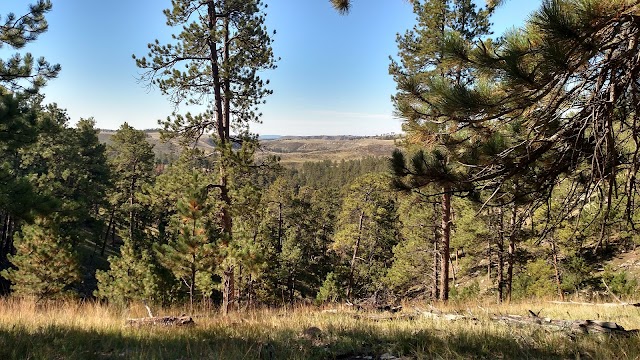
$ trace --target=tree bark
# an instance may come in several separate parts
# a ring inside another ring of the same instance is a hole
[[[451,196],[450,187],[447,185],[444,189],[442,199],[442,225],[441,223],[442,232],[441,237],[442,245],[441,254],[442,252],[441,267],[440,301],[441,300],[445,302],[448,301],[449,289],[449,275],[450,253],[451,208]]]
[[[109,221],[101,249],[100,256],[104,256],[106,248],[106,244],[107,244],[110,231],[113,224],[113,221],[115,213],[115,206],[114,206],[111,211]]]
[[[559,296],[562,302],[563,300],[564,302],[564,295],[562,290],[561,283],[562,283],[561,276],[558,265],[558,255],[556,243],[555,239],[552,239],[551,242],[552,249],[553,267],[554,267],[556,284]]]
[[[439,247],[440,237],[439,235],[438,226],[436,226],[437,216],[437,205],[434,201],[433,206],[433,263],[433,274],[432,295],[432,299],[437,300],[439,299],[439,256],[440,258]]]
[[[222,229],[225,246],[232,240],[232,219],[230,211],[231,205],[231,199],[229,195],[228,182],[228,178],[225,161],[226,152],[231,150],[226,148],[230,139],[228,130],[229,126],[227,119],[229,119],[229,96],[227,88],[227,82],[221,80],[220,69],[217,45],[212,35],[215,31],[217,21],[219,17],[216,11],[214,0],[207,1],[208,19],[208,29],[210,33],[207,41],[210,53],[210,61],[212,70],[215,112],[216,118],[216,128],[219,142],[218,146],[221,156],[219,167],[219,186],[221,199],[224,204],[221,210],[222,216]],[[223,273],[223,284],[224,282],[222,311],[224,315],[228,314],[230,305],[233,300],[234,292],[234,270],[233,266],[228,266]],[[223,51],[224,57],[222,60],[223,64],[228,61],[228,41],[229,37],[228,22],[228,17],[225,17],[225,41]],[[225,94],[223,99],[223,85]]]
[[[498,303],[502,303],[504,296],[504,225],[503,212],[502,207],[499,207],[497,213],[498,211],[498,225],[497,250],[498,264],[497,273]]]
[[[511,302],[512,294],[513,274],[513,270],[515,263],[515,257],[516,243],[519,232],[519,225],[517,220],[517,216],[518,210],[517,205],[513,204],[510,224],[511,230],[509,238],[509,242],[507,264],[506,292],[506,298],[508,302]]]

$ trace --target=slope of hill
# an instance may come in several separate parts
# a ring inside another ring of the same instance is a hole
[[[289,136],[270,139],[264,139],[260,141],[261,147],[257,154],[258,157],[276,156],[280,158],[282,163],[286,165],[294,165],[309,161],[320,161],[329,160],[334,161],[359,159],[366,157],[389,157],[396,147],[395,140],[384,137],[327,136],[311,136],[307,137],[299,136],[293,137]],[[154,151],[157,157],[176,155],[180,152],[180,146],[177,141],[161,142],[159,131],[145,131],[148,141],[154,145]],[[109,144],[115,131],[111,130],[101,130],[99,137],[101,142]],[[198,147],[206,151],[213,151],[212,145],[208,140],[204,139],[198,142]]]

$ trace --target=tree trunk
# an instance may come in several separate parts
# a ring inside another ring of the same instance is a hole
[[[348,285],[347,289],[346,294],[347,299],[351,300],[353,287],[353,279],[355,271],[355,265],[361,241],[363,225],[365,213],[362,211],[359,218],[358,235],[354,248],[351,261],[348,281]]]
[[[243,299],[243,293],[242,295],[243,287],[243,270],[242,265],[239,265],[238,270],[237,279],[238,277],[238,282],[236,288],[235,296],[234,296],[236,300],[236,309],[238,312],[241,308],[241,303]]]
[[[233,266],[228,266],[225,270],[223,274],[223,287],[224,285],[223,298],[222,311],[224,315],[228,315],[233,298],[234,286],[233,280],[234,272]]]
[[[135,216],[134,212],[135,196],[134,197],[136,180],[134,175],[134,177],[131,181],[130,187],[129,192],[130,190],[129,199],[130,206],[129,217],[129,238],[133,245],[134,243],[134,248],[137,248],[137,244],[134,238],[134,220]],[[134,173],[135,171],[135,164],[134,166]]]
[[[488,262],[487,267],[487,280],[489,284],[491,281],[491,267],[492,257],[491,242],[491,238],[489,235],[487,238],[487,258]]]
[[[439,299],[439,257],[440,259],[439,246],[440,238],[438,230],[438,226],[436,226],[437,212],[437,206],[434,202],[433,207],[433,276],[432,295],[432,299],[437,300]]]
[[[226,152],[232,150],[227,148],[230,139],[228,130],[229,126],[227,119],[230,117],[229,110],[228,82],[221,81],[220,69],[217,45],[211,34],[207,40],[210,53],[210,60],[213,80],[214,100],[216,120],[216,128],[219,142],[218,149],[221,155],[219,168],[220,172],[219,181],[220,196],[223,204],[221,211],[222,215],[222,233],[226,246],[232,239],[232,219],[230,211],[231,205],[231,199],[229,195],[228,182],[228,177],[225,162]],[[228,314],[230,304],[233,300],[234,292],[234,270],[233,266],[228,266],[223,273],[223,300],[222,311],[224,315]],[[208,30],[212,35],[216,30],[216,25],[219,15],[217,14],[214,1],[211,0],[207,2],[208,18]],[[229,61],[228,55],[229,21],[225,16],[225,45],[223,51],[224,56],[222,60],[223,64]],[[223,97],[223,83],[225,93]]]
[[[109,235],[112,226],[115,213],[115,206],[114,206],[111,211],[109,221],[101,249],[100,256],[104,256]]]
[[[508,302],[511,302],[512,294],[513,274],[513,270],[515,262],[515,255],[516,243],[519,231],[519,227],[517,219],[517,215],[518,209],[515,203],[512,208],[512,211],[510,224],[511,230],[509,238],[509,242],[507,264],[506,292],[506,297]]]
[[[279,212],[278,215],[278,238],[277,249],[277,253],[281,253],[282,252],[282,248],[283,242],[282,244],[283,226],[282,203],[282,202],[279,202],[278,205]]]
[[[498,207],[498,222],[497,247],[497,256],[498,264],[497,273],[498,303],[502,303],[504,296],[504,229],[503,212],[502,207]]]
[[[450,253],[451,207],[451,196],[450,187],[446,186],[444,189],[442,199],[442,225],[441,223],[442,231],[442,247],[441,251],[442,255],[441,270],[440,299],[445,302],[448,301],[449,287],[449,275]]]
[[[564,302],[564,295],[562,290],[561,283],[562,283],[561,276],[558,265],[558,254],[555,239],[552,239],[551,241],[553,260],[553,265],[554,267],[556,284],[559,296],[562,302],[563,300]]]

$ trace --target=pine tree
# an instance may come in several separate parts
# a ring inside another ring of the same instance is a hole
[[[432,153],[428,154],[423,150],[419,150],[408,165],[402,152],[396,152],[392,160],[394,170],[401,179],[411,175],[410,185],[398,180],[400,187],[405,189],[418,188],[434,183],[440,185],[442,201],[441,238],[442,264],[441,268],[440,299],[444,301],[448,299],[449,286],[451,215],[451,197],[457,191],[470,189],[464,169],[455,168],[459,157],[467,152],[464,148],[470,145],[465,133],[455,133],[456,127],[444,121],[448,115],[431,106],[435,100],[430,95],[431,88],[437,87],[439,82],[450,82],[460,86],[473,80],[476,75],[461,66],[459,62],[454,61],[443,51],[449,41],[456,41],[465,44],[470,44],[489,33],[489,17],[494,8],[478,9],[471,0],[429,0],[414,2],[414,11],[417,15],[418,25],[397,39],[401,63],[393,61],[390,67],[390,71],[398,85],[399,92],[394,99],[397,111],[404,120],[403,128],[407,133],[407,143],[427,148]]]
[[[215,250],[215,239],[211,239],[215,235],[216,229],[212,229],[212,222],[205,216],[209,213],[211,206],[207,200],[207,186],[199,186],[199,177],[194,176],[191,183],[191,187],[187,192],[186,196],[179,200],[176,206],[177,212],[177,218],[174,224],[177,233],[175,237],[166,244],[160,245],[155,247],[159,263],[173,273],[175,277],[185,285],[188,289],[190,304],[192,310],[197,289],[205,299],[210,297],[213,289],[212,277],[216,259],[218,255]]]
[[[13,234],[20,226],[21,219],[30,218],[31,210],[39,208],[45,201],[37,196],[26,176],[19,169],[20,158],[18,150],[36,141],[36,120],[39,107],[33,104],[40,101],[33,96],[50,79],[56,77],[60,70],[60,65],[51,65],[42,58],[36,60],[30,53],[23,55],[17,53],[5,61],[0,59],[0,131],[0,270],[8,268],[7,255],[13,251]],[[36,4],[30,6],[28,12],[20,17],[10,13],[5,16],[4,23],[0,28],[0,50],[6,46],[14,49],[21,49],[47,30],[45,15],[53,7],[49,0],[39,0]],[[0,293],[8,293],[8,284],[4,278],[0,277]]]
[[[346,285],[345,296],[350,300],[359,297],[370,296],[382,289],[382,281],[391,262],[393,255],[392,250],[397,241],[396,219],[396,203],[387,178],[380,174],[369,174],[358,179],[348,186],[347,193],[343,200],[336,231],[332,247],[336,252],[347,269],[345,278],[341,279]]]
[[[136,249],[130,239],[125,236],[123,239],[124,243],[120,248],[120,256],[109,256],[109,269],[106,271],[97,270],[96,275],[98,287],[94,294],[97,298],[106,299],[116,304],[126,305],[135,300],[147,300],[153,302],[161,302],[166,295],[161,293],[162,288],[162,282],[157,268],[150,252],[146,249]]]
[[[73,287],[80,279],[77,261],[72,251],[69,241],[60,237],[60,230],[57,225],[42,218],[38,218],[33,225],[24,225],[15,240],[16,254],[8,257],[14,267],[1,272],[2,276],[8,279],[12,284],[11,288],[15,295],[20,296],[35,297],[39,299],[64,297],[73,293]]]
[[[51,65],[42,58],[35,59],[32,54],[28,53],[24,55],[17,53],[7,60],[0,60],[0,78],[1,94],[7,91],[19,93],[24,92],[32,94],[36,93],[48,80],[57,76],[60,70],[60,65]],[[5,16],[4,23],[0,28],[0,50],[5,44],[14,49],[20,49],[29,43],[35,41],[39,35],[47,31],[48,25],[44,15],[52,9],[52,3],[48,0],[38,0],[36,4],[29,6],[29,12],[21,16],[10,13]]]
[[[172,8],[165,11],[168,26],[183,27],[180,33],[174,36],[175,43],[162,45],[157,42],[149,44],[150,51],[147,58],[134,58],[138,67],[147,71],[142,79],[158,86],[163,94],[168,95],[175,104],[205,104],[209,110],[197,115],[175,113],[165,124],[165,129],[174,135],[181,135],[191,143],[210,133],[214,132],[214,143],[219,162],[216,185],[222,202],[220,221],[223,229],[223,241],[227,244],[233,240],[232,201],[230,190],[230,167],[234,166],[234,150],[231,142],[255,141],[255,137],[247,136],[249,123],[260,118],[257,108],[271,92],[264,87],[268,82],[261,79],[258,72],[275,68],[271,42],[265,24],[264,4],[259,0],[224,0],[218,1],[172,0]],[[224,272],[223,313],[228,313],[233,297],[234,267],[230,265]],[[232,130],[241,135],[237,139],[232,136]]]
[[[454,41],[448,42],[446,53],[468,70],[483,75],[465,84],[442,83],[432,91],[432,97],[440,100],[436,107],[439,112],[449,114],[449,125],[470,131],[472,136],[495,138],[508,128],[517,129],[497,154],[472,170],[477,184],[497,194],[503,193],[517,181],[518,192],[511,196],[511,202],[524,193],[539,201],[549,198],[554,188],[566,181],[572,181],[577,190],[569,192],[566,201],[574,209],[583,208],[598,191],[607,194],[602,209],[604,213],[600,238],[592,248],[595,253],[606,236],[606,230],[612,213],[619,174],[624,174],[627,221],[631,221],[636,206],[633,201],[637,192],[637,174],[640,168],[640,139],[634,113],[638,112],[638,85],[636,73],[640,63],[636,56],[639,44],[635,39],[639,32],[633,19],[639,14],[635,2],[617,1],[546,0],[523,28],[508,32],[500,42],[484,41],[478,46],[470,46]]]
[[[113,181],[116,189],[110,200],[114,209],[120,209],[127,215],[128,237],[135,247],[140,246],[142,226],[139,226],[137,216],[142,210],[137,198],[144,184],[148,184],[153,180],[154,160],[153,146],[147,141],[145,132],[133,128],[125,122],[112,137],[112,143],[108,149],[111,171],[114,177]]]

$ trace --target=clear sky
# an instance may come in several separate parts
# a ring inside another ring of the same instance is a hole
[[[278,68],[262,75],[270,80],[274,93],[262,108],[264,123],[252,126],[252,130],[261,134],[298,135],[373,135],[400,131],[400,120],[393,118],[390,97],[395,91],[395,85],[388,73],[389,56],[397,53],[395,36],[414,25],[412,6],[404,0],[356,0],[348,17],[337,14],[326,0],[268,0],[267,18],[270,30],[277,30],[273,46],[276,57],[280,57]],[[67,109],[73,123],[80,118],[95,117],[98,128],[116,129],[125,121],[139,129],[158,127],[157,120],[166,118],[173,110],[168,100],[155,90],[137,82],[140,73],[130,55],[146,55],[148,43],[158,39],[162,42],[170,38],[170,31],[161,10],[170,6],[170,0],[53,0],[53,11],[48,14],[49,31],[24,50],[62,65],[62,73],[43,90],[47,100]],[[505,29],[522,24],[529,14],[539,6],[542,0],[509,0],[493,17],[495,34],[501,34]],[[25,13],[27,0],[2,0],[1,14],[8,12]],[[5,58],[14,51],[1,50],[0,55]]]

